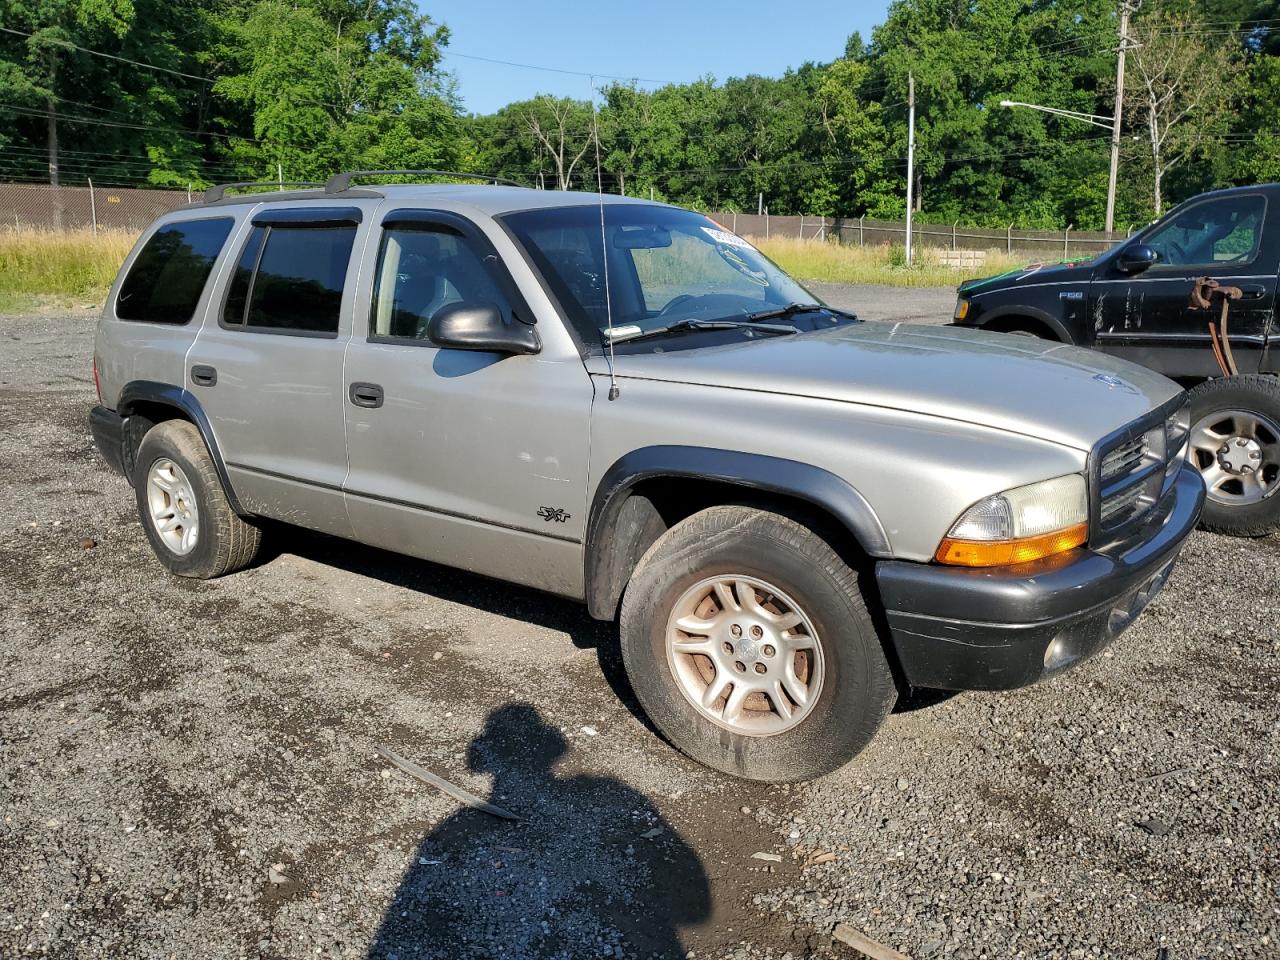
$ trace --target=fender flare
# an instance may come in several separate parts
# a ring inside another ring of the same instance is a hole
[[[837,475],[811,464],[764,455],[693,446],[662,445],[639,448],[622,456],[604,474],[593,497],[587,525],[584,554],[586,600],[592,617],[612,620],[625,585],[641,554],[651,543],[623,543],[620,563],[617,550],[602,550],[602,542],[616,526],[631,489],[641,481],[659,477],[685,478],[717,481],[803,500],[831,514],[849,531],[869,556],[881,558],[892,556],[889,539],[876,513],[857,489]],[[643,518],[631,521],[622,535],[631,539],[650,528]]]
[[[229,503],[235,513],[243,517],[250,515],[242,506],[233,488],[222,456],[208,419],[199,401],[191,392],[180,386],[153,381],[139,380],[129,382],[121,391],[117,404],[117,412],[128,421],[137,405],[141,403],[152,403],[177,409],[196,426],[209,452]],[[125,466],[131,480],[134,466],[132,456],[128,456]]]
[[[981,319],[980,328],[985,329],[991,321],[1011,316],[1024,317],[1043,323],[1051,329],[1062,343],[1074,345],[1078,342],[1069,332],[1061,321],[1042,309],[1023,304],[994,307],[988,312],[984,312]]]

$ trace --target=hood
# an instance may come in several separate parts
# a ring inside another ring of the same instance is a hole
[[[1076,280],[1086,281],[1088,277],[1087,270],[1097,262],[1095,257],[1051,263],[1032,263],[991,277],[966,280],[959,285],[958,292],[961,296],[975,296],[993,290],[1006,288],[1032,278],[1034,283],[1066,282]]]
[[[661,353],[618,353],[614,368],[619,379],[635,378],[794,395],[901,410],[1000,429],[1087,450],[1105,435],[1144,414],[1181,391],[1174,382],[1141,366],[1091,351],[1032,338],[951,327],[860,322],[831,330]],[[587,362],[590,373],[607,374],[606,358],[593,355]]]

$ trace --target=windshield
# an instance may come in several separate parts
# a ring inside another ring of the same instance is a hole
[[[747,320],[751,315],[799,304],[821,307],[820,302],[747,242],[701,214],[675,208],[643,204],[606,204],[603,209],[608,253],[608,288],[615,342],[624,331],[629,337],[688,321]],[[502,218],[537,266],[585,343],[591,348],[604,344],[610,319],[606,304],[600,207],[592,204],[518,212]]]

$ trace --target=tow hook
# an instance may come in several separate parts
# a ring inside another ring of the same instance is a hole
[[[1213,298],[1217,297],[1221,303],[1220,319],[1217,324],[1211,319],[1208,324],[1211,346],[1218,364],[1224,375],[1229,376],[1237,375],[1238,371],[1228,338],[1229,301],[1240,299],[1244,293],[1239,287],[1222,285],[1215,279],[1208,277],[1202,277],[1194,280],[1188,308],[1198,310],[1208,310],[1212,305]]]

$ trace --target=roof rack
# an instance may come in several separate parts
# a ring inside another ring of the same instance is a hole
[[[321,183],[314,181],[276,181],[260,181],[236,182],[214,185],[205,190],[202,196],[202,202],[211,203],[222,199],[229,190],[246,187],[263,186],[273,186],[277,187],[292,186],[319,187]]]
[[[339,193],[348,189],[353,179],[358,177],[418,175],[425,176],[442,176],[478,180],[491,183],[516,187],[521,185],[511,180],[487,175],[440,170],[420,169],[410,169],[406,170],[365,170],[340,173],[333,176],[324,184],[325,193]]]

